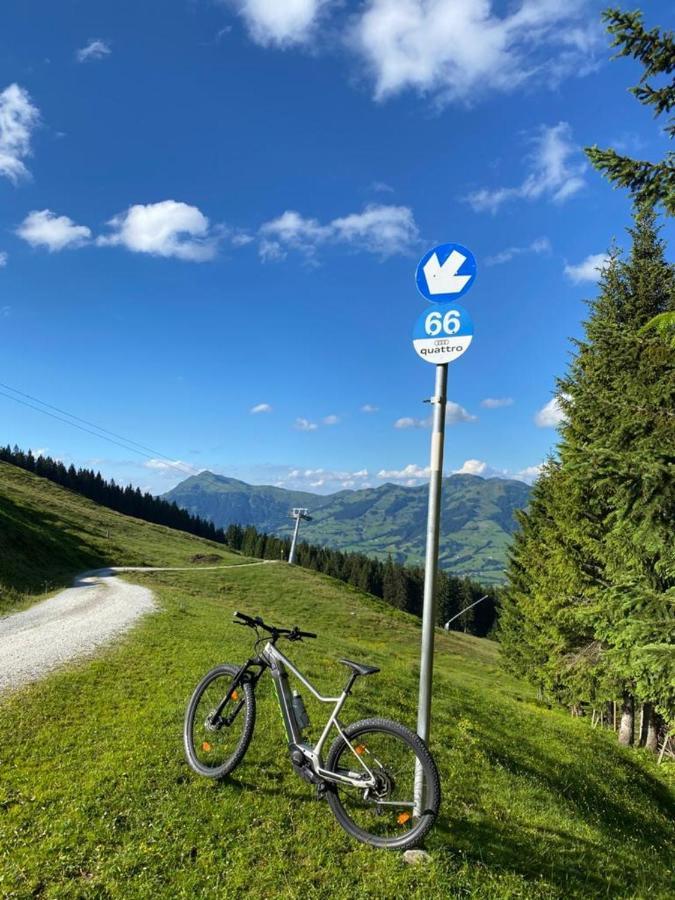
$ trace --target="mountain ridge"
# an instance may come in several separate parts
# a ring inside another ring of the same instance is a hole
[[[421,564],[424,557],[428,485],[404,486],[388,482],[373,488],[340,491],[326,495],[286,489],[275,485],[251,485],[239,480],[206,471],[184,480],[162,496],[190,512],[209,519],[222,528],[232,524],[251,525],[262,531],[287,537],[292,531],[290,511],[293,506],[307,507],[313,519],[301,527],[301,538],[311,543],[351,552],[359,552],[382,559],[390,554],[396,561],[409,565]],[[443,479],[440,563],[447,570],[493,583],[502,582],[511,536],[516,527],[515,511],[527,505],[531,488],[523,482],[500,478],[485,479],[475,474],[451,474]]]

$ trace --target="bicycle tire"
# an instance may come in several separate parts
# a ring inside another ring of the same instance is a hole
[[[387,719],[372,718],[358,721],[342,730],[349,741],[364,737],[367,733],[393,735],[409,747],[422,767],[424,775],[424,797],[423,810],[415,827],[405,834],[397,837],[384,837],[374,834],[359,826],[350,816],[341,798],[342,787],[335,783],[327,783],[326,798],[337,821],[346,832],[361,842],[383,849],[404,850],[417,846],[424,838],[432,827],[438,814],[441,796],[438,770],[430,752],[421,738],[405,726]],[[352,753],[340,734],[332,744],[327,757],[326,770],[338,771],[340,758],[344,752]]]
[[[234,722],[243,714],[244,718],[241,733],[233,750],[220,765],[208,766],[200,760],[194,740],[195,718],[201,698],[217,678],[223,678],[223,696],[239,669],[238,665],[222,664],[209,671],[202,679],[195,689],[189,702],[184,720],[183,739],[186,759],[191,769],[198,774],[215,779],[222,778],[232,772],[241,762],[249,746],[255,726],[256,713],[254,689],[249,682],[240,683],[236,688],[244,693],[244,705]]]

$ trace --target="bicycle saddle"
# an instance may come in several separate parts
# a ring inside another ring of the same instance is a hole
[[[377,667],[371,666],[352,661],[341,657],[338,661],[353,670],[356,674],[364,676],[366,675],[375,674],[381,670]]]

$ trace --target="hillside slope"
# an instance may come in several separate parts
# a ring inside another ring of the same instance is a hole
[[[205,541],[188,534],[121,515],[10,464],[0,462],[0,615],[18,607],[55,588],[68,586],[77,572],[109,565],[199,565],[199,560],[192,562],[195,556],[211,556],[224,564],[242,561],[242,557],[220,544]]]
[[[384,560],[389,553],[397,561],[408,564],[421,564],[424,557],[428,490],[426,486],[405,487],[388,483],[377,488],[341,492],[326,496],[290,491],[270,486],[253,485],[205,472],[187,479],[163,496],[191,512],[209,519],[221,527],[233,523],[254,525],[258,529],[286,536],[292,531],[288,513],[293,506],[309,507],[313,520],[302,525],[302,537],[308,542],[347,551],[357,551]],[[496,583],[502,580],[509,543],[516,525],[514,511],[527,506],[531,488],[520,481],[482,478],[470,475],[454,475],[445,479],[442,506],[440,560],[443,567],[455,574],[472,576],[486,583]]]
[[[379,665],[383,673],[358,683],[342,717],[346,721],[377,713],[415,724],[420,622],[342,584],[307,570],[278,565],[213,572],[159,572],[132,576],[155,591],[161,609],[103,654],[0,700],[0,896],[118,897],[332,898],[511,898],[669,898],[672,886],[673,796],[666,783],[669,767],[658,768],[646,753],[621,750],[611,735],[591,729],[587,722],[537,704],[530,688],[502,673],[496,644],[456,633],[438,633],[431,746],[440,767],[443,791],[441,818],[426,844],[432,861],[421,868],[404,866],[399,854],[374,851],[348,839],[305,783],[290,772],[277,708],[267,680],[258,686],[258,720],[252,744],[240,770],[218,785],[190,773],[182,757],[181,728],[186,701],[203,671],[223,660],[240,661],[251,652],[251,634],[229,624],[232,610],[238,607],[284,625],[296,623],[319,634],[319,640],[284,648],[324,693],[344,684],[345,671],[335,660],[342,655]],[[62,519],[43,519],[36,530],[13,488],[14,543],[26,559],[46,539],[59,546]],[[68,518],[73,543],[93,527],[97,510],[73,495]],[[315,736],[326,711],[304,693]],[[145,528],[130,520],[115,527],[144,544]],[[21,489],[34,497],[45,486],[29,475]],[[1,479],[0,493],[6,505],[6,480]],[[78,528],[78,514],[90,524]]]

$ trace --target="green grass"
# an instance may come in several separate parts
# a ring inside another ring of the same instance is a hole
[[[0,461],[0,615],[22,608],[58,588],[69,586],[74,574],[89,569],[112,565],[191,565],[192,558],[198,554],[219,556],[218,565],[247,561],[243,557],[219,544],[204,541],[191,535],[122,515],[100,506],[54,484],[6,463]]]
[[[182,758],[181,731],[185,705],[198,678],[216,662],[241,660],[249,654],[251,633],[229,624],[235,607],[318,632],[319,640],[289,647],[290,655],[326,693],[342,685],[346,672],[334,660],[342,654],[380,665],[382,674],[360,680],[343,716],[346,721],[376,713],[415,725],[420,622],[323,575],[280,565],[215,572],[156,573],[128,576],[155,589],[161,608],[96,658],[70,667],[0,700],[0,897],[82,898],[212,897],[225,898],[449,898],[672,897],[673,796],[667,785],[668,766],[659,767],[646,753],[621,750],[609,734],[592,730],[587,723],[539,706],[528,688],[501,671],[496,644],[455,633],[438,635],[431,744],[441,771],[443,798],[440,821],[428,840],[429,866],[407,867],[399,854],[372,850],[351,840],[332,819],[328,807],[289,769],[279,715],[269,681],[259,684],[257,730],[242,766],[219,785],[193,775]],[[303,692],[311,719],[318,724],[325,710]]]

